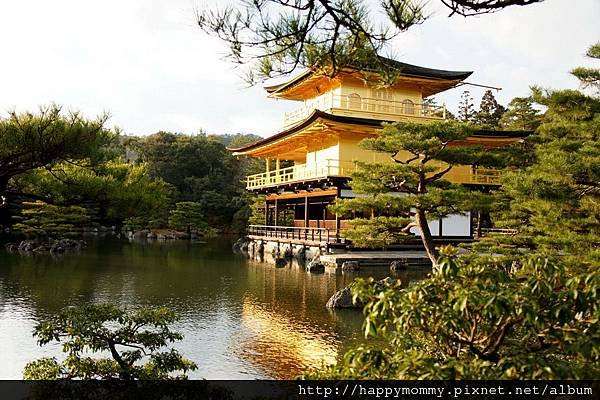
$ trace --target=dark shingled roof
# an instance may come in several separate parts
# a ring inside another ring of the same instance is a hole
[[[398,69],[401,75],[420,78],[438,79],[445,80],[463,80],[470,76],[474,71],[452,71],[428,68],[410,64],[379,56],[379,59],[386,65]],[[269,93],[273,93],[287,88],[302,81],[310,76],[313,70],[309,69],[290,80],[280,84],[265,87],[265,90]]]
[[[463,80],[470,76],[474,71],[452,71],[428,68],[414,65],[406,63],[383,57],[379,57],[383,63],[393,67],[399,69],[401,74],[409,76],[442,79],[459,80]]]

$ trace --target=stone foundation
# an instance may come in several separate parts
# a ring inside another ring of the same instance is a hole
[[[302,266],[311,261],[319,258],[321,254],[325,253],[326,249],[318,246],[285,242],[281,242],[273,240],[242,238],[233,246],[234,251],[237,251],[247,255],[248,258],[254,261],[268,263],[278,265],[283,265],[282,259],[287,260],[287,264],[296,263]]]

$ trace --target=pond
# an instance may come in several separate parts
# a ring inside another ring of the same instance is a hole
[[[128,306],[166,306],[177,312],[181,319],[173,327],[185,336],[175,347],[198,364],[198,370],[191,373],[190,378],[222,379],[293,378],[309,367],[315,367],[338,360],[348,348],[364,340],[361,334],[362,312],[354,310],[329,311],[324,306],[330,296],[359,276],[385,277],[391,274],[384,268],[363,270],[357,273],[331,273],[312,274],[297,266],[280,268],[267,264],[258,264],[231,252],[232,238],[219,237],[202,244],[183,241],[152,243],[136,243],[113,238],[91,241],[85,250],[56,258],[49,255],[26,256],[8,253],[0,248],[0,379],[21,379],[23,368],[27,362],[45,356],[62,356],[58,345],[38,346],[32,332],[37,322],[67,306],[95,303],[111,303]],[[410,270],[392,276],[408,281],[421,278],[427,272]]]

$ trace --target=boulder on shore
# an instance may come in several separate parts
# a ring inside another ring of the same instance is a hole
[[[22,240],[19,244],[13,243],[8,243],[5,247],[7,251],[11,252],[32,253],[50,253],[54,254],[63,253],[69,250],[79,250],[86,245],[86,241],[73,239],[66,238],[60,239],[50,239],[45,241],[27,240]]]
[[[149,230],[140,230],[133,232],[133,236],[132,234],[133,239],[137,240],[146,239],[149,232]]]

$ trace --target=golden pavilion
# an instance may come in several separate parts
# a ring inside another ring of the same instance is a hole
[[[389,155],[363,149],[358,145],[361,140],[375,136],[384,122],[406,121],[424,123],[446,119],[446,106],[433,104],[429,97],[460,85],[473,73],[469,71],[451,71],[427,68],[387,59],[399,72],[394,85],[382,87],[365,78],[364,72],[352,67],[342,69],[332,77],[311,68],[281,84],[265,87],[270,97],[299,102],[299,109],[285,114],[282,131],[255,143],[232,149],[234,155],[257,157],[265,160],[265,172],[246,177],[246,189],[252,192],[265,195],[265,226],[250,226],[250,235],[288,239],[302,239],[317,243],[334,243],[340,240],[339,230],[345,227],[346,223],[327,208],[338,198],[349,198],[357,196],[351,189],[350,177],[355,168],[355,161],[372,162],[389,162]],[[452,182],[475,186],[498,186],[499,171],[467,165],[460,165],[454,167],[445,177]],[[471,215],[455,215],[439,221],[431,221],[432,233],[440,237],[472,237]],[[458,145],[480,145],[488,148],[509,145],[520,139],[523,133],[482,131]]]

